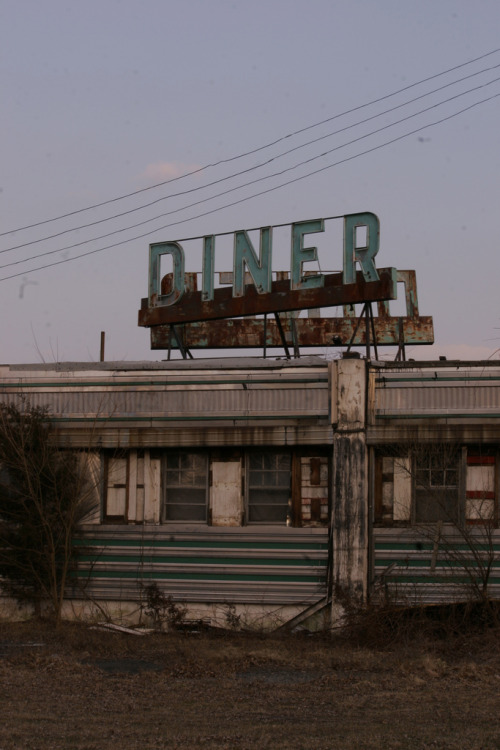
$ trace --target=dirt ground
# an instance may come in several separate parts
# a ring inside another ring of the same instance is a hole
[[[82,624],[65,625],[57,631],[45,624],[24,624],[0,624],[0,750],[28,749],[123,750],[159,748],[278,749],[296,750],[428,748],[456,750],[500,748],[500,633],[445,641],[423,641],[370,648],[320,635],[261,636],[235,633],[176,633],[139,636],[93,630]]]

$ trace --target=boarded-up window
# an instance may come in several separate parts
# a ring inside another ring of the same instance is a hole
[[[291,454],[269,450],[262,452],[252,452],[248,454],[247,487],[247,518],[249,523],[279,523],[286,524],[289,518],[289,506],[291,494]]]
[[[107,456],[105,463],[105,493],[104,514],[105,520],[111,521],[124,522],[127,520],[128,497],[128,456]]]
[[[411,456],[394,447],[392,455],[377,454],[375,460],[375,485],[374,489],[375,509],[375,522],[389,526],[407,524],[411,521],[413,476]]]
[[[168,452],[165,458],[164,469],[164,478],[165,496],[163,517],[165,521],[207,522],[208,476],[208,455],[203,453],[183,452]]]
[[[242,521],[242,491],[241,460],[233,460],[221,461],[211,460],[211,487],[210,491],[211,523],[215,526],[240,526]]]

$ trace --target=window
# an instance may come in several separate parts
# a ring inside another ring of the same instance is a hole
[[[422,451],[418,451],[415,460],[415,522],[435,522],[440,521],[457,523],[459,519],[458,466],[458,454],[454,451],[442,450],[439,446]]]
[[[165,495],[163,516],[166,521],[207,522],[208,474],[208,455],[203,453],[191,453],[183,451],[166,453],[164,467],[164,483]]]
[[[496,490],[497,481],[496,477],[497,471],[496,467],[497,463],[496,450],[486,447],[471,448],[467,452],[465,491],[465,516],[467,524],[476,525],[497,525],[498,521]]]
[[[321,455],[317,448],[312,448],[301,451],[297,458],[298,467],[300,470],[300,477],[296,477],[296,472],[292,471],[299,486],[296,490],[292,489],[292,505],[294,510],[293,525],[308,526],[319,526],[328,524],[329,516],[329,460],[328,455]],[[298,494],[298,500],[294,501]]]
[[[103,483],[104,495],[104,508],[103,517],[105,522],[119,523],[136,522],[143,522],[144,518],[145,494],[145,481],[144,477],[145,469],[145,451],[130,450],[104,454],[104,479]],[[90,467],[96,482],[98,466],[95,456]]]
[[[291,457],[290,453],[270,451],[248,453],[247,470],[247,523],[279,523],[286,524],[290,518],[289,506],[291,495]]]
[[[128,466],[128,455],[118,455],[106,456],[105,465],[105,474],[104,479],[105,493],[104,514],[105,520],[117,522],[124,522],[127,520],[128,502],[128,481],[129,477]]]
[[[382,449],[376,454],[374,497],[375,522],[388,526],[415,523],[434,523],[440,521],[447,523],[458,523],[463,517],[463,503],[461,499],[460,460],[461,450],[455,445],[421,445],[405,451],[403,447],[391,446]]]

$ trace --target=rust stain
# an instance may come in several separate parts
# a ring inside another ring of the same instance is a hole
[[[176,329],[184,346],[190,349],[207,348],[258,348],[283,346],[275,320],[268,319],[265,326],[263,319],[246,319],[201,322],[180,326]],[[295,318],[294,323],[298,347],[347,346],[351,340],[358,318]],[[434,342],[433,322],[431,315],[417,318],[407,318],[375,317],[374,322],[377,344],[398,346],[400,342],[400,321],[403,328],[403,338],[406,345],[429,344]],[[170,348],[177,348],[176,342],[168,324],[151,327],[151,349],[168,349],[170,340]],[[288,345],[293,345],[291,319],[283,317],[281,322]],[[366,341],[366,328],[360,325],[352,345],[364,345]]]
[[[324,286],[310,289],[290,289],[290,280],[278,280],[273,282],[271,292],[267,294],[259,294],[253,285],[246,286],[244,297],[233,297],[232,288],[219,288],[214,290],[214,299],[210,301],[203,301],[201,292],[188,290],[184,293],[182,304],[152,307],[142,305],[139,314],[139,326],[152,326],[166,323],[175,324],[237,317],[313,308],[320,308],[396,298],[395,268],[378,269],[379,281],[366,282],[361,272],[357,273],[356,284],[343,284],[342,273],[324,275]]]

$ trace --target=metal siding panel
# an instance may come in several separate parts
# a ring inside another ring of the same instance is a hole
[[[258,531],[243,527],[236,529],[213,530],[208,527],[188,531],[157,528],[154,532],[123,527],[88,528],[82,535],[80,544],[88,544],[92,551],[85,550],[80,575],[84,580],[89,575],[86,590],[88,595],[110,599],[139,598],[142,587],[155,580],[165,592],[178,600],[193,602],[278,603],[315,602],[326,594],[326,580],[328,531],[324,530],[310,530],[282,529]],[[78,599],[78,588],[72,594]]]
[[[374,545],[373,588],[372,594],[376,598],[382,591],[389,593],[395,603],[409,605],[469,600],[472,594],[471,569],[479,548],[467,543],[457,529],[446,529],[445,533],[451,550],[457,545],[456,552],[438,548],[435,567],[433,564],[434,541],[416,527],[403,529],[374,528],[373,537]],[[493,564],[489,587],[491,596],[500,596],[500,530],[494,529],[491,542],[496,558]],[[482,542],[481,530],[476,531],[478,545]]]
[[[419,387],[410,387],[399,384],[398,387],[394,387],[376,390],[376,414],[392,414],[411,413],[422,414],[435,413],[448,415],[468,413],[472,415],[476,413],[483,414],[491,413],[493,415],[498,414],[500,407],[500,386],[492,386],[488,384],[478,384],[474,390],[466,386],[431,384],[426,383]]]
[[[171,390],[137,390],[125,391],[116,389],[95,391],[84,390],[80,391],[62,389],[41,392],[32,388],[22,390],[33,406],[48,407],[55,416],[61,415],[67,418],[86,417],[135,418],[166,417],[171,418],[177,416],[182,419],[195,417],[199,419],[226,415],[230,418],[242,416],[248,417],[262,415],[278,416],[282,414],[328,416],[328,385],[326,381],[321,385],[313,383],[291,386],[287,383],[276,383],[273,387],[260,388],[255,385],[232,387],[221,387],[216,385],[206,388]],[[17,391],[10,389],[7,394],[10,400],[15,397]]]
[[[382,368],[372,371],[372,378],[376,380],[375,397],[375,416],[427,415],[431,416],[488,415],[497,416],[500,411],[500,369],[487,367],[463,367],[450,365],[446,368],[441,366],[416,368]]]

